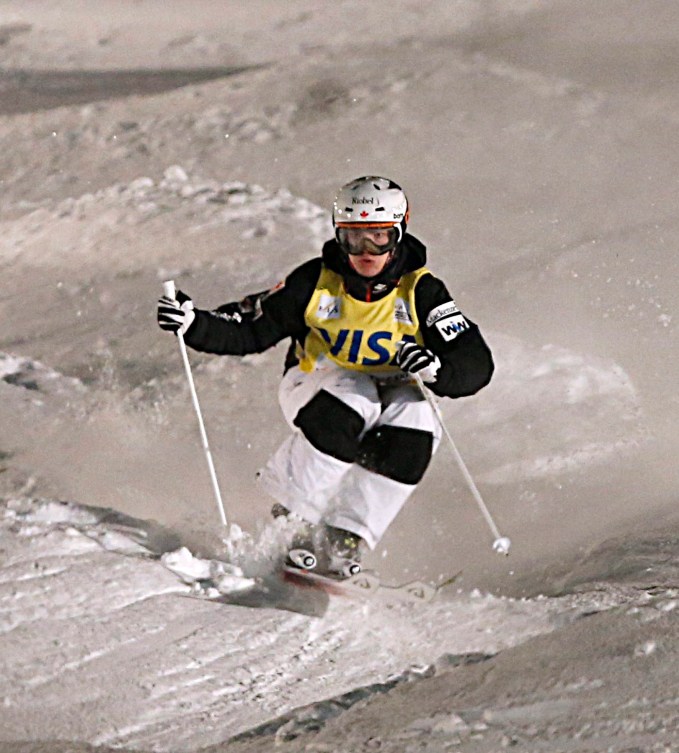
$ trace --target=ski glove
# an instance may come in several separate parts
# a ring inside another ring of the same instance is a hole
[[[424,347],[412,342],[402,342],[400,345],[396,355],[396,361],[398,365],[404,372],[415,375],[416,374],[420,376],[423,382],[430,383],[436,381],[438,372],[441,367],[441,361],[433,352]]]
[[[161,329],[175,333],[185,334],[195,319],[194,304],[190,297],[185,294],[181,291],[177,291],[176,296],[176,300],[163,296],[158,300],[157,317],[158,323]]]

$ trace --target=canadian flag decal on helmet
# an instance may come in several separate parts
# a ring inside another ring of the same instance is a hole
[[[369,215],[370,214],[366,211],[364,211],[360,213],[361,218],[362,217],[368,217]]]

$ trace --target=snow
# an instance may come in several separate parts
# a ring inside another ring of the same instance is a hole
[[[2,653],[5,663],[0,695],[13,717],[3,722],[3,735],[20,739],[36,702],[66,718],[76,713],[80,720],[70,729],[75,739],[88,739],[97,744],[161,750],[188,750],[222,740],[225,728],[234,736],[294,708],[376,682],[383,682],[407,668],[433,664],[445,654],[492,653],[553,628],[555,615],[574,609],[569,600],[521,601],[480,594],[462,595],[430,605],[392,605],[388,607],[334,601],[321,618],[264,608],[257,612],[241,607],[178,599],[194,592],[184,583],[215,575],[208,563],[192,556],[186,547],[165,554],[160,562],[143,547],[131,548],[130,542],[140,542],[147,521],[129,522],[127,537],[111,524],[108,511],[55,502],[23,499],[11,501],[3,509],[2,530],[6,554],[0,585]],[[248,582],[232,567],[219,590],[232,591],[247,587]],[[38,740],[54,732],[49,714],[43,720],[31,719],[32,735]],[[107,723],[82,711],[94,699],[107,709]],[[116,533],[120,544],[101,548],[104,533]],[[112,682],[111,674],[121,679],[134,673],[133,687]],[[71,698],[63,689],[90,689]],[[62,688],[58,698],[52,696],[57,686]]]
[[[0,306],[0,748],[17,753],[116,748],[145,751],[406,751],[673,751],[679,747],[676,705],[677,442],[676,247],[677,8],[669,1],[601,3],[596,8],[557,0],[434,0],[428,4],[251,0],[246,4],[169,0],[99,1],[94,15],[81,3],[39,3],[5,2],[0,13],[0,65],[5,72],[0,120],[0,261],[4,278]],[[273,286],[294,266],[315,255],[331,232],[329,210],[337,186],[358,174],[389,174],[407,188],[412,207],[411,230],[429,245],[429,268],[446,280],[460,307],[486,334],[499,367],[491,384],[474,398],[439,403],[445,420],[500,530],[512,539],[511,556],[501,558],[448,449],[442,445],[422,484],[368,562],[390,584],[416,579],[448,584],[428,606],[318,598],[296,591],[261,591],[286,530],[269,522],[269,502],[255,489],[254,475],[287,432],[275,398],[286,346],[241,360],[190,354],[230,525],[220,527],[177,345],[154,325],[154,304],[167,278],[207,308]],[[202,599],[206,575],[224,600]],[[142,69],[156,73],[163,86],[151,89]],[[199,75],[204,67],[223,71],[217,79]]]

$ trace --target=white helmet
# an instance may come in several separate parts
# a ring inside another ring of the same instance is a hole
[[[389,179],[376,176],[365,176],[351,181],[340,189],[335,199],[333,209],[333,224],[336,229],[336,237],[341,244],[340,228],[395,228],[395,245],[401,241],[405,232],[409,215],[408,202],[405,194],[399,185]]]

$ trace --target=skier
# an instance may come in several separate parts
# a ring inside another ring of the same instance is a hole
[[[389,179],[370,175],[347,182],[339,191],[332,208],[335,237],[324,244],[321,255],[297,267],[278,286],[212,310],[197,309],[187,295],[178,290],[176,301],[163,296],[158,303],[158,324],[164,330],[183,333],[187,345],[202,352],[240,356],[264,351],[285,338],[292,338],[278,395],[282,411],[292,431],[259,474],[260,485],[275,499],[272,515],[291,515],[303,522],[291,547],[291,562],[301,566],[318,566],[329,572],[348,574],[358,572],[364,547],[374,548],[423,476],[442,434],[437,419],[414,378],[416,373],[435,395],[456,398],[472,395],[489,383],[494,367],[491,353],[476,325],[462,314],[444,284],[425,268],[426,247],[406,230],[409,217],[408,201],[401,187]]]

